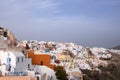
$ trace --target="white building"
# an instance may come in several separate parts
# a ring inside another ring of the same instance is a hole
[[[5,75],[6,71],[6,66],[4,65],[0,65],[0,69],[1,75]]]
[[[36,66],[35,68],[35,72],[40,73],[36,75],[37,79],[38,80],[57,80],[55,74],[54,70],[53,70],[46,66]]]
[[[5,71],[16,72],[24,72],[30,69],[32,69],[31,59],[27,58],[25,58],[25,55],[23,53],[19,52],[6,52],[0,51],[0,61],[1,65],[4,64],[6,65],[6,69],[8,69]]]

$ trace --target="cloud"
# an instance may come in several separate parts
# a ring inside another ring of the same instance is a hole
[[[5,16],[3,17],[8,16],[18,16],[16,17],[21,16],[27,16],[31,17],[29,16],[33,17],[37,14],[38,15],[43,15],[44,13],[48,14],[46,13],[52,14],[56,12],[59,12],[57,8],[58,8],[59,4],[60,3],[58,3],[54,0],[12,0],[6,1],[8,0],[4,0],[0,1],[0,6],[1,16]]]

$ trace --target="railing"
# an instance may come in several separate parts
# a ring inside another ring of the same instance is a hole
[[[8,75],[11,76],[27,76],[28,74],[28,72],[9,72]]]

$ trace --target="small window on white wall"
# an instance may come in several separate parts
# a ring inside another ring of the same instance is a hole
[[[22,63],[23,61],[23,56],[22,58]]]
[[[28,64],[28,68],[30,68],[30,64]]]
[[[17,59],[17,63],[19,63],[19,56]]]

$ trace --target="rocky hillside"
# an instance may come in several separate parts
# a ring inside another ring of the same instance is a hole
[[[17,45],[17,40],[12,32],[7,29],[6,29],[2,27],[0,27],[0,49],[5,49],[11,47],[13,47]]]
[[[120,45],[117,46],[112,48],[113,49],[120,50]]]

